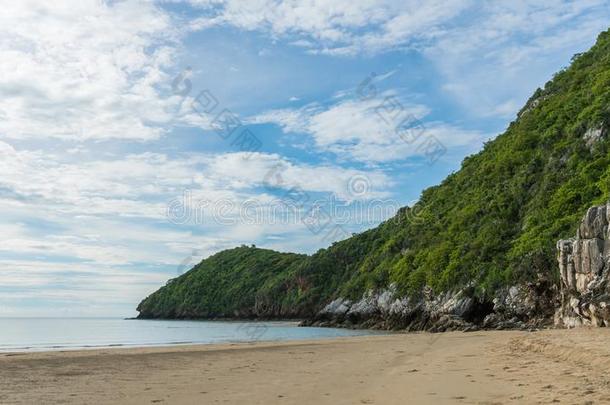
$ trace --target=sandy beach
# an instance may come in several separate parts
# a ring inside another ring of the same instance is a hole
[[[190,346],[33,353],[0,353],[0,404],[86,403],[91,404],[334,404],[425,404],[462,403],[466,404],[543,403],[594,404],[610,402],[610,344],[610,331],[606,329],[554,330],[536,332],[486,332],[431,334],[399,334],[387,336],[355,337],[318,341]]]

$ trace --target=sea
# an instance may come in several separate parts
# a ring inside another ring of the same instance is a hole
[[[383,333],[377,331],[311,327],[298,327],[297,322],[254,322],[163,320],[145,320],[110,318],[0,318],[0,352],[17,352],[69,350],[116,347],[141,347],[175,345],[233,343],[243,342],[308,340],[352,336],[361,336]]]

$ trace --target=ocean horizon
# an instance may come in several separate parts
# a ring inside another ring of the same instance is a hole
[[[153,320],[129,319],[114,317],[0,317],[0,352],[24,352],[93,349],[97,348],[142,347],[200,344],[241,343],[266,341],[312,340],[351,336],[360,336],[385,333],[380,331],[311,327],[299,327],[297,322],[289,321],[250,322],[217,320]]]

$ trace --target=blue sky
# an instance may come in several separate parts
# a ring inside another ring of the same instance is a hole
[[[386,219],[398,207],[414,203],[424,188],[436,184],[459,167],[462,159],[504,130],[533,91],[568,64],[573,54],[587,50],[610,20],[610,8],[604,0],[479,2],[464,0],[281,1],[277,0],[110,1],[81,0],[52,2],[30,1],[3,3],[0,19],[0,178],[0,316],[133,316],[139,300],[196,262],[220,250],[246,243],[280,250],[310,253]]]

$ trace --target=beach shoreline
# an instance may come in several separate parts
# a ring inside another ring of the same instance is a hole
[[[160,403],[183,404],[311,404],[498,403],[550,403],[557,400],[563,403],[602,403],[610,392],[605,370],[610,369],[610,349],[606,346],[610,333],[604,329],[581,329],[577,330],[453,332],[437,334],[417,333],[338,338],[319,340],[192,345],[131,348],[116,348],[0,354],[0,404],[52,403],[131,404]]]

